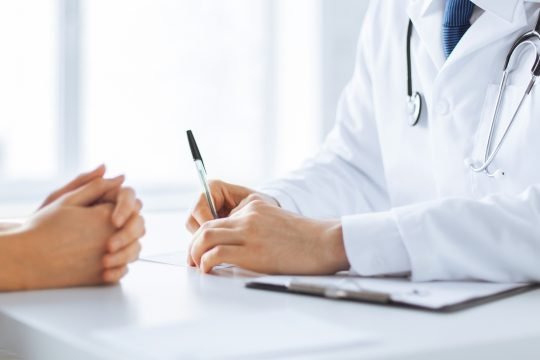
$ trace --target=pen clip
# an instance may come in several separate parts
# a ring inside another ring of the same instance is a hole
[[[365,290],[357,291],[347,290],[335,287],[328,287],[317,285],[303,283],[298,281],[292,280],[288,285],[288,290],[295,292],[320,296],[333,299],[355,300],[382,303],[387,303],[391,302],[391,296],[387,293]]]

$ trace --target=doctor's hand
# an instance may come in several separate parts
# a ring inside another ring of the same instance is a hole
[[[254,200],[229,217],[205,222],[194,234],[190,251],[190,256],[194,264],[204,272],[210,272],[214,266],[223,263],[233,264],[252,271],[269,274],[332,274],[342,270],[349,270],[349,265],[343,244],[340,220],[314,220],[294,214],[261,200]]]
[[[208,181],[210,189],[219,217],[222,218],[227,217],[237,212],[250,203],[254,201],[262,201],[270,205],[279,206],[278,202],[270,196],[257,192],[251,189],[217,180]],[[202,225],[208,221],[213,220],[213,216],[204,193],[202,193],[186,222],[186,228],[192,233],[196,232]]]

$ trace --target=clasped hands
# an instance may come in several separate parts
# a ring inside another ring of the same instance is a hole
[[[140,213],[142,203],[131,188],[123,187],[124,177],[120,176],[110,179],[104,178],[105,167],[101,166],[91,172],[81,175],[49,196],[35,213],[24,223],[12,231],[19,235],[18,241],[20,252],[17,257],[21,259],[23,280],[17,287],[24,289],[44,288],[115,283],[127,273],[127,264],[137,259],[141,248],[139,240],[145,233],[144,221]]]

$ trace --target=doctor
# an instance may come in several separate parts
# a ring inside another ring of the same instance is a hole
[[[219,263],[231,263],[263,273],[300,274],[328,274],[351,268],[362,275],[409,274],[414,281],[477,279],[500,282],[521,281],[540,281],[540,90],[531,80],[539,42],[532,34],[517,48],[509,62],[509,72],[500,100],[498,92],[506,57],[515,41],[524,33],[534,30],[540,14],[538,1],[510,0],[382,0],[371,2],[359,40],[355,71],[339,102],[336,125],[315,157],[289,176],[271,183],[257,191],[219,181],[211,183],[211,190],[221,219],[213,220],[205,198],[201,197],[187,222],[188,229],[194,233],[188,262],[206,272]]]

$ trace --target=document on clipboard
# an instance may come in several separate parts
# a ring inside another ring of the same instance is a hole
[[[535,285],[524,283],[453,282],[413,282],[404,278],[368,278],[350,275],[336,275],[334,276],[267,276],[254,279],[246,283],[246,287],[251,288],[317,296],[331,299],[356,301],[405,307],[444,312],[456,311],[526,291],[536,287]]]

